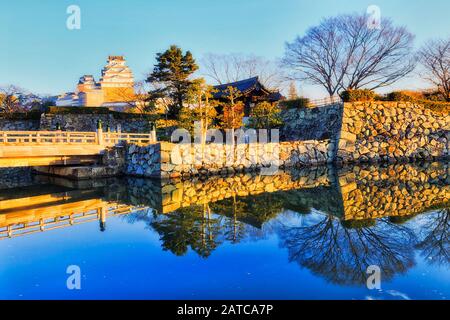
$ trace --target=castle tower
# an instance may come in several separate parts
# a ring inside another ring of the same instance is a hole
[[[97,85],[93,76],[91,75],[85,75],[81,77],[80,78],[77,87],[78,92],[85,92],[93,90],[97,88]]]
[[[96,83],[94,77],[91,75],[83,75],[79,80],[77,87],[79,100],[79,104],[83,106],[87,106],[91,107],[100,106],[103,104],[104,100],[103,92],[101,90],[99,84]]]
[[[122,111],[133,105],[135,100],[134,83],[134,77],[129,67],[125,63],[125,58],[122,56],[108,56],[107,65],[102,69],[100,81],[97,83],[92,75],[84,75],[79,80],[76,93],[69,93],[60,96],[56,102],[57,105],[62,106],[108,107],[115,110]]]
[[[131,70],[125,63],[125,58],[122,56],[109,56],[108,59],[107,64],[102,70],[102,75],[99,81],[99,83],[104,94],[104,103],[114,103],[127,101],[133,98],[134,94],[134,78]]]

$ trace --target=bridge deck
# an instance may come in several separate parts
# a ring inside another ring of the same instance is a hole
[[[105,149],[123,142],[141,144],[147,144],[156,142],[155,133],[148,134],[130,133],[103,132],[100,130],[97,132],[74,132],[52,131],[0,131],[0,167],[48,166],[49,165],[67,165],[90,164],[98,162],[101,154]]]

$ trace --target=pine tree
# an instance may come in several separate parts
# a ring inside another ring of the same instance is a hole
[[[188,77],[198,69],[198,66],[190,51],[187,51],[184,55],[182,49],[174,45],[173,45],[163,53],[157,53],[156,59],[157,63],[154,67],[153,71],[147,79],[147,82],[163,84],[162,88],[157,89],[149,92],[149,96],[155,99],[159,98],[163,95],[168,96],[172,102],[169,108],[169,116],[172,118],[177,118],[182,107],[187,94],[192,83]]]
[[[193,79],[191,86],[188,89],[186,96],[186,101],[189,106],[182,108],[179,117],[179,125],[184,128],[192,132],[195,121],[201,121],[202,125],[201,130],[205,138],[208,129],[213,123],[217,115],[216,108],[218,104],[217,100],[213,99],[213,95],[215,91],[212,86],[206,84],[206,82],[203,78]]]

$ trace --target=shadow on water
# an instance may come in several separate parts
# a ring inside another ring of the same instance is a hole
[[[0,190],[0,238],[9,238],[47,230],[57,226],[69,226],[79,223],[98,220],[101,230],[105,230],[107,217],[118,214],[127,223],[144,222],[147,227],[158,234],[163,249],[181,257],[191,250],[205,259],[224,243],[238,244],[243,242],[258,241],[276,235],[281,247],[287,250],[289,260],[334,284],[347,285],[362,285],[367,279],[366,269],[371,265],[380,266],[385,280],[406,272],[415,265],[415,253],[418,252],[430,264],[449,266],[450,188],[448,162],[433,163],[354,166],[340,169],[325,167],[284,171],[272,176],[262,176],[255,174],[244,174],[232,176],[218,176],[207,179],[173,180],[155,180],[130,178],[75,182],[52,177],[33,176],[35,186]]]

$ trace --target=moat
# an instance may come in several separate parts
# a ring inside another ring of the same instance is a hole
[[[15,177],[10,174],[0,182],[0,249],[3,257],[0,280],[0,298],[5,299],[317,299],[447,299],[450,294],[450,234],[450,175],[448,162],[426,162],[422,163],[351,166],[342,168],[326,167],[280,171],[275,176],[261,176],[254,173],[217,176],[208,178],[161,180],[133,178],[129,177],[88,181],[72,181],[60,178],[32,175],[25,168]],[[76,265],[81,271],[81,290],[68,290],[66,268]],[[368,267],[374,265],[381,269],[381,289],[369,290],[366,285]]]

